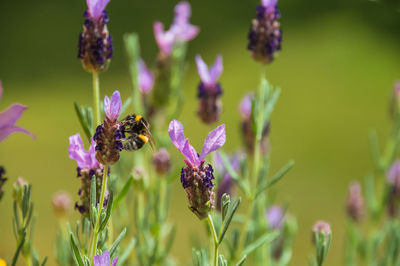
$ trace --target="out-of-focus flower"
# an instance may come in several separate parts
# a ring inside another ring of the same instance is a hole
[[[394,117],[395,119],[396,115],[400,114],[400,80],[398,80],[394,83],[390,102],[390,114],[393,119]]]
[[[66,192],[59,192],[55,194],[52,199],[52,204],[55,214],[59,217],[64,217],[70,211],[72,206],[72,202],[70,194]]]
[[[174,22],[168,31],[164,31],[164,27],[162,23],[158,21],[154,23],[153,28],[156,41],[161,53],[161,57],[169,57],[172,51],[172,49],[175,43],[180,43],[189,41],[196,37],[199,32],[199,28],[190,24],[189,21],[191,14],[191,8],[189,2],[181,2],[176,5],[175,10],[175,15]]]
[[[4,260],[0,258],[0,266],[7,266],[6,262]]]
[[[224,166],[220,157],[219,153],[217,152],[218,153],[214,153],[214,161],[215,167],[218,171],[222,173],[222,178],[219,184],[218,185],[216,194],[217,200],[216,207],[219,212],[221,209],[221,202],[223,194],[227,194],[231,196],[232,196],[232,192],[235,183],[233,179]],[[241,154],[239,152],[230,157],[230,163],[234,171],[239,171],[240,169],[240,158]]]
[[[277,6],[277,0],[262,0],[261,5],[257,6],[256,10],[257,14],[257,18],[252,21],[252,25],[248,37],[249,41],[248,48],[252,53],[253,58],[257,61],[268,63],[272,62],[274,58],[277,51],[281,50],[282,32],[280,28],[280,24],[278,21],[280,18],[280,14],[279,10]]]
[[[17,126],[15,124],[27,108],[26,106],[19,104],[14,104],[7,108],[9,109],[4,111],[0,112],[0,141],[4,140],[7,137],[11,134],[15,132],[21,132],[26,134],[32,137],[32,138],[36,138],[35,137],[32,133],[27,130]],[[2,85],[0,80],[0,101],[2,98],[3,90]]]
[[[7,180],[6,176],[5,178],[4,176],[6,172],[4,168],[1,165],[0,168],[0,200],[1,200],[4,194],[3,187],[5,183]]]
[[[99,162],[104,165],[111,165],[115,163],[119,160],[120,156],[120,152],[123,147],[121,140],[125,138],[124,130],[124,126],[120,124],[117,120],[121,110],[121,101],[120,94],[117,90],[112,95],[111,99],[107,96],[105,96],[104,103],[104,109],[106,116],[104,123],[100,125],[96,128],[96,132],[93,138],[95,140],[96,144],[95,148],[96,152],[96,157]]]
[[[267,220],[270,229],[271,228],[273,230],[280,230],[282,227],[285,221],[286,217],[285,217],[283,209],[279,206],[275,205],[273,206],[272,206],[266,211],[265,216]]]
[[[18,177],[17,181],[13,184],[13,198],[16,202],[20,203],[23,197],[25,188],[27,186],[29,186],[29,184],[26,180],[21,177]]]
[[[312,239],[314,244],[316,240],[315,237],[315,233],[322,234],[324,235],[325,239],[325,241],[328,241],[328,238],[331,234],[332,233],[331,228],[329,223],[324,221],[319,220],[319,221],[316,222],[312,228]]]
[[[112,260],[112,264],[111,261],[110,254],[108,250],[105,251],[101,254],[103,255],[97,255],[93,256],[93,265],[96,266],[116,266],[118,261],[118,259],[117,257]]]
[[[362,194],[361,187],[360,183],[355,181],[351,183],[349,187],[349,192],[346,207],[347,215],[353,220],[357,222],[361,220],[363,217],[365,213],[365,206],[364,199]]]
[[[90,72],[97,72],[106,70],[112,56],[113,48],[111,35],[109,33],[106,25],[109,21],[107,13],[105,10],[109,0],[87,0],[88,9],[84,14],[85,20],[83,28],[83,33],[79,34],[78,51],[78,58],[81,59],[84,69]]]
[[[388,212],[391,217],[398,217],[400,214],[400,160],[396,160],[392,165],[386,175],[386,181],[389,186],[390,190],[390,192],[387,204],[388,204]]]
[[[153,164],[157,173],[161,175],[163,175],[167,173],[171,170],[171,166],[170,155],[168,151],[164,148],[161,149],[153,154]]]
[[[152,89],[154,84],[154,77],[152,73],[147,67],[145,62],[141,59],[139,62],[139,78],[138,76],[139,82],[139,88],[140,90],[143,95],[146,95],[151,92]]]
[[[81,186],[77,194],[80,196],[80,203],[76,202],[74,207],[83,215],[88,216],[90,208],[90,197],[91,181],[94,176],[96,179],[96,196],[99,200],[100,195],[103,173],[104,170],[96,159],[95,142],[91,139],[91,145],[88,151],[85,150],[83,144],[80,134],[75,134],[69,138],[70,145],[68,151],[69,149],[69,158],[74,159],[77,163],[77,177],[81,179]]]
[[[210,210],[214,208],[214,202],[213,179],[214,179],[212,166],[209,164],[205,164],[205,156],[223,146],[226,140],[225,131],[225,125],[221,125],[214,130],[210,132],[204,142],[200,156],[196,151],[189,143],[189,140],[185,138],[182,125],[177,119],[170,122],[168,131],[172,142],[176,147],[185,157],[185,162],[187,166],[182,168],[181,175],[181,183],[186,192],[191,210],[201,219],[205,218]]]
[[[243,136],[243,140],[246,148],[250,154],[254,151],[255,135],[252,126],[252,120],[251,116],[252,102],[254,95],[253,93],[249,93],[244,96],[239,105],[239,112],[242,116],[242,120],[241,131]],[[261,151],[266,154],[268,151],[269,142],[268,137],[270,129],[270,122],[267,122],[264,126],[264,128],[260,145],[261,145]]]
[[[196,62],[198,71],[201,81],[198,87],[199,91],[198,92],[199,103],[198,114],[201,119],[204,123],[212,123],[218,121],[221,113],[222,109],[220,98],[222,94],[221,86],[218,80],[223,70],[222,57],[221,55],[217,56],[216,60],[213,66],[211,66],[209,70],[208,67],[203,60],[200,55],[196,55]]]

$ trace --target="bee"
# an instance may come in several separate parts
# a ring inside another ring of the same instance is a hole
[[[149,142],[153,150],[155,146],[154,140],[149,130],[149,124],[141,115],[137,115],[133,114],[126,117],[121,121],[122,124],[125,128],[125,133],[130,135],[124,139],[123,149],[130,151],[134,151],[139,149],[143,147],[143,145]]]

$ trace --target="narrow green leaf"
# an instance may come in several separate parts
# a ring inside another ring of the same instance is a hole
[[[230,209],[228,213],[225,221],[223,225],[221,233],[220,233],[218,242],[221,243],[228,229],[234,215],[241,201],[241,198],[238,199],[232,203]]]
[[[101,221],[100,232],[104,229],[107,224],[108,221],[111,215],[113,202],[113,192],[110,192],[107,207],[106,214],[103,221],[102,219]]]
[[[236,265],[236,266],[240,266],[243,265],[247,257],[245,254],[238,262]]]
[[[81,107],[79,106],[77,102],[74,102],[74,108],[77,115],[79,121],[83,129],[85,134],[90,142],[92,137],[91,130],[85,118],[85,114],[83,112]]]
[[[136,244],[136,240],[137,239],[133,238],[132,239],[121,256],[119,256],[118,263],[121,265],[125,265],[125,263],[132,251]]]
[[[46,256],[41,264],[41,266],[44,266],[46,263],[48,259],[48,256]]]
[[[113,211],[116,208],[121,201],[122,200],[123,200],[129,191],[130,188],[133,183],[134,179],[132,175],[126,182],[121,190],[116,197],[113,204]]]
[[[96,188],[96,177],[94,174],[91,178],[90,198],[90,217],[94,222],[96,215],[95,217],[94,211],[97,207],[97,201],[96,197],[97,193]]]
[[[166,241],[165,250],[165,254],[167,255],[172,247],[172,245],[175,239],[176,233],[176,226],[173,226],[171,232],[170,232]]]
[[[222,196],[221,204],[222,216],[222,222],[224,221],[227,213],[229,209],[230,203],[230,196],[228,194],[224,193]]]
[[[116,250],[116,249],[124,236],[125,236],[127,230],[125,229],[127,228],[124,228],[117,238],[112,245],[110,249],[110,257],[113,257],[113,255]]]
[[[256,193],[255,199],[265,190],[273,185],[281,179],[294,165],[294,160],[291,160],[277,173],[270,179],[265,183],[260,185]]]
[[[262,245],[266,243],[269,243],[273,241],[279,234],[279,232],[272,232],[270,233],[266,233],[252,243],[247,246],[242,253],[242,256],[246,256]]]
[[[14,216],[15,218],[14,217],[15,224],[16,230],[17,228],[16,232],[18,235],[18,233],[20,229],[19,216],[17,207],[17,203],[15,200],[13,203]],[[17,237],[17,235],[15,236]]]
[[[79,266],[84,266],[84,265],[83,261],[82,256],[75,241],[73,234],[70,231],[70,240],[71,246],[73,250],[75,258],[78,263]]]
[[[19,255],[25,242],[26,236],[26,232],[23,232],[21,236],[20,242],[15,253],[13,258],[12,263],[12,264],[10,265],[15,266],[18,260]]]
[[[264,110],[263,118],[263,122],[262,125],[266,125],[266,124],[269,120],[272,112],[277,101],[279,97],[281,91],[278,87],[278,89],[275,89],[271,97],[269,98]]]

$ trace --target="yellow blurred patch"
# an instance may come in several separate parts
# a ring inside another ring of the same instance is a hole
[[[141,134],[140,133],[139,138],[145,143],[149,142],[148,141],[148,137],[145,136]]]
[[[4,260],[0,258],[0,266],[6,266],[7,265],[5,261]]]
[[[137,115],[135,118],[135,119],[137,122],[143,117],[141,115]]]

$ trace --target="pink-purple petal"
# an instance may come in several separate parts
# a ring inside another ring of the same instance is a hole
[[[224,123],[223,125],[218,126],[217,128],[210,132],[204,142],[200,157],[200,160],[204,160],[205,156],[223,146],[226,140],[225,127]]]
[[[160,22],[155,22],[153,26],[154,33],[157,44],[159,48],[165,55],[169,55],[172,51],[173,46],[174,42],[174,34],[170,31],[164,31],[164,25]]]
[[[104,101],[104,110],[107,117],[109,119],[113,121],[117,120],[118,117],[120,113],[122,104],[121,103],[121,99],[119,91],[114,91],[113,95],[112,95],[110,100],[108,96],[105,96]]]
[[[261,0],[262,6],[263,6],[269,11],[273,10],[277,4],[277,0]]]
[[[0,128],[3,127],[7,126],[12,125],[19,119],[22,114],[27,108],[26,106],[18,104],[13,104],[13,105],[9,107],[9,108],[2,112],[0,112]]]
[[[198,166],[200,163],[200,161],[197,153],[193,146],[190,145],[188,139],[186,139],[184,146],[181,152],[183,152],[182,153],[192,165]]]
[[[15,132],[21,132],[26,134],[30,136],[34,139],[36,139],[34,135],[35,134],[33,134],[27,130],[23,128],[14,125],[10,125],[5,127],[0,128],[0,142],[10,135],[11,134]]]
[[[215,83],[216,83],[221,74],[223,70],[222,56],[220,55],[218,55],[213,66],[210,67],[209,74],[210,78],[210,82]]]
[[[103,255],[97,255],[93,256],[93,265],[96,266],[109,266],[110,264],[110,255],[108,250],[105,251],[101,254]]]
[[[186,24],[188,21],[191,15],[191,7],[189,3],[185,1],[184,1],[177,4],[174,9],[175,13],[174,22],[176,24]]]
[[[110,0],[87,0],[87,4],[89,11],[90,15],[95,19],[98,19],[102,14]]]
[[[111,266],[116,266],[118,261],[118,257],[117,257],[113,259],[112,264]]]
[[[73,159],[76,161],[79,168],[93,169],[98,168],[99,164],[95,156],[95,143],[92,138],[91,141],[91,145],[88,152],[84,148],[83,142],[79,133],[69,137],[69,143],[70,143],[68,151],[69,151],[69,158]]]
[[[147,67],[145,62],[141,59],[139,62],[139,85],[140,91],[144,94],[148,94],[151,90],[153,88],[154,82],[154,78],[152,73]]]
[[[254,96],[252,93],[247,93],[241,101],[239,105],[239,111],[242,116],[243,119],[247,119],[250,118],[252,105],[252,100]]]
[[[176,120],[172,120],[169,125],[168,131],[170,138],[172,142],[180,152],[183,148],[185,144],[185,137],[183,132],[183,128],[182,124],[178,121]]]
[[[200,55],[196,55],[196,59],[195,57],[198,73],[203,83],[209,84],[211,81],[210,75],[209,74],[208,67],[205,63]]]

